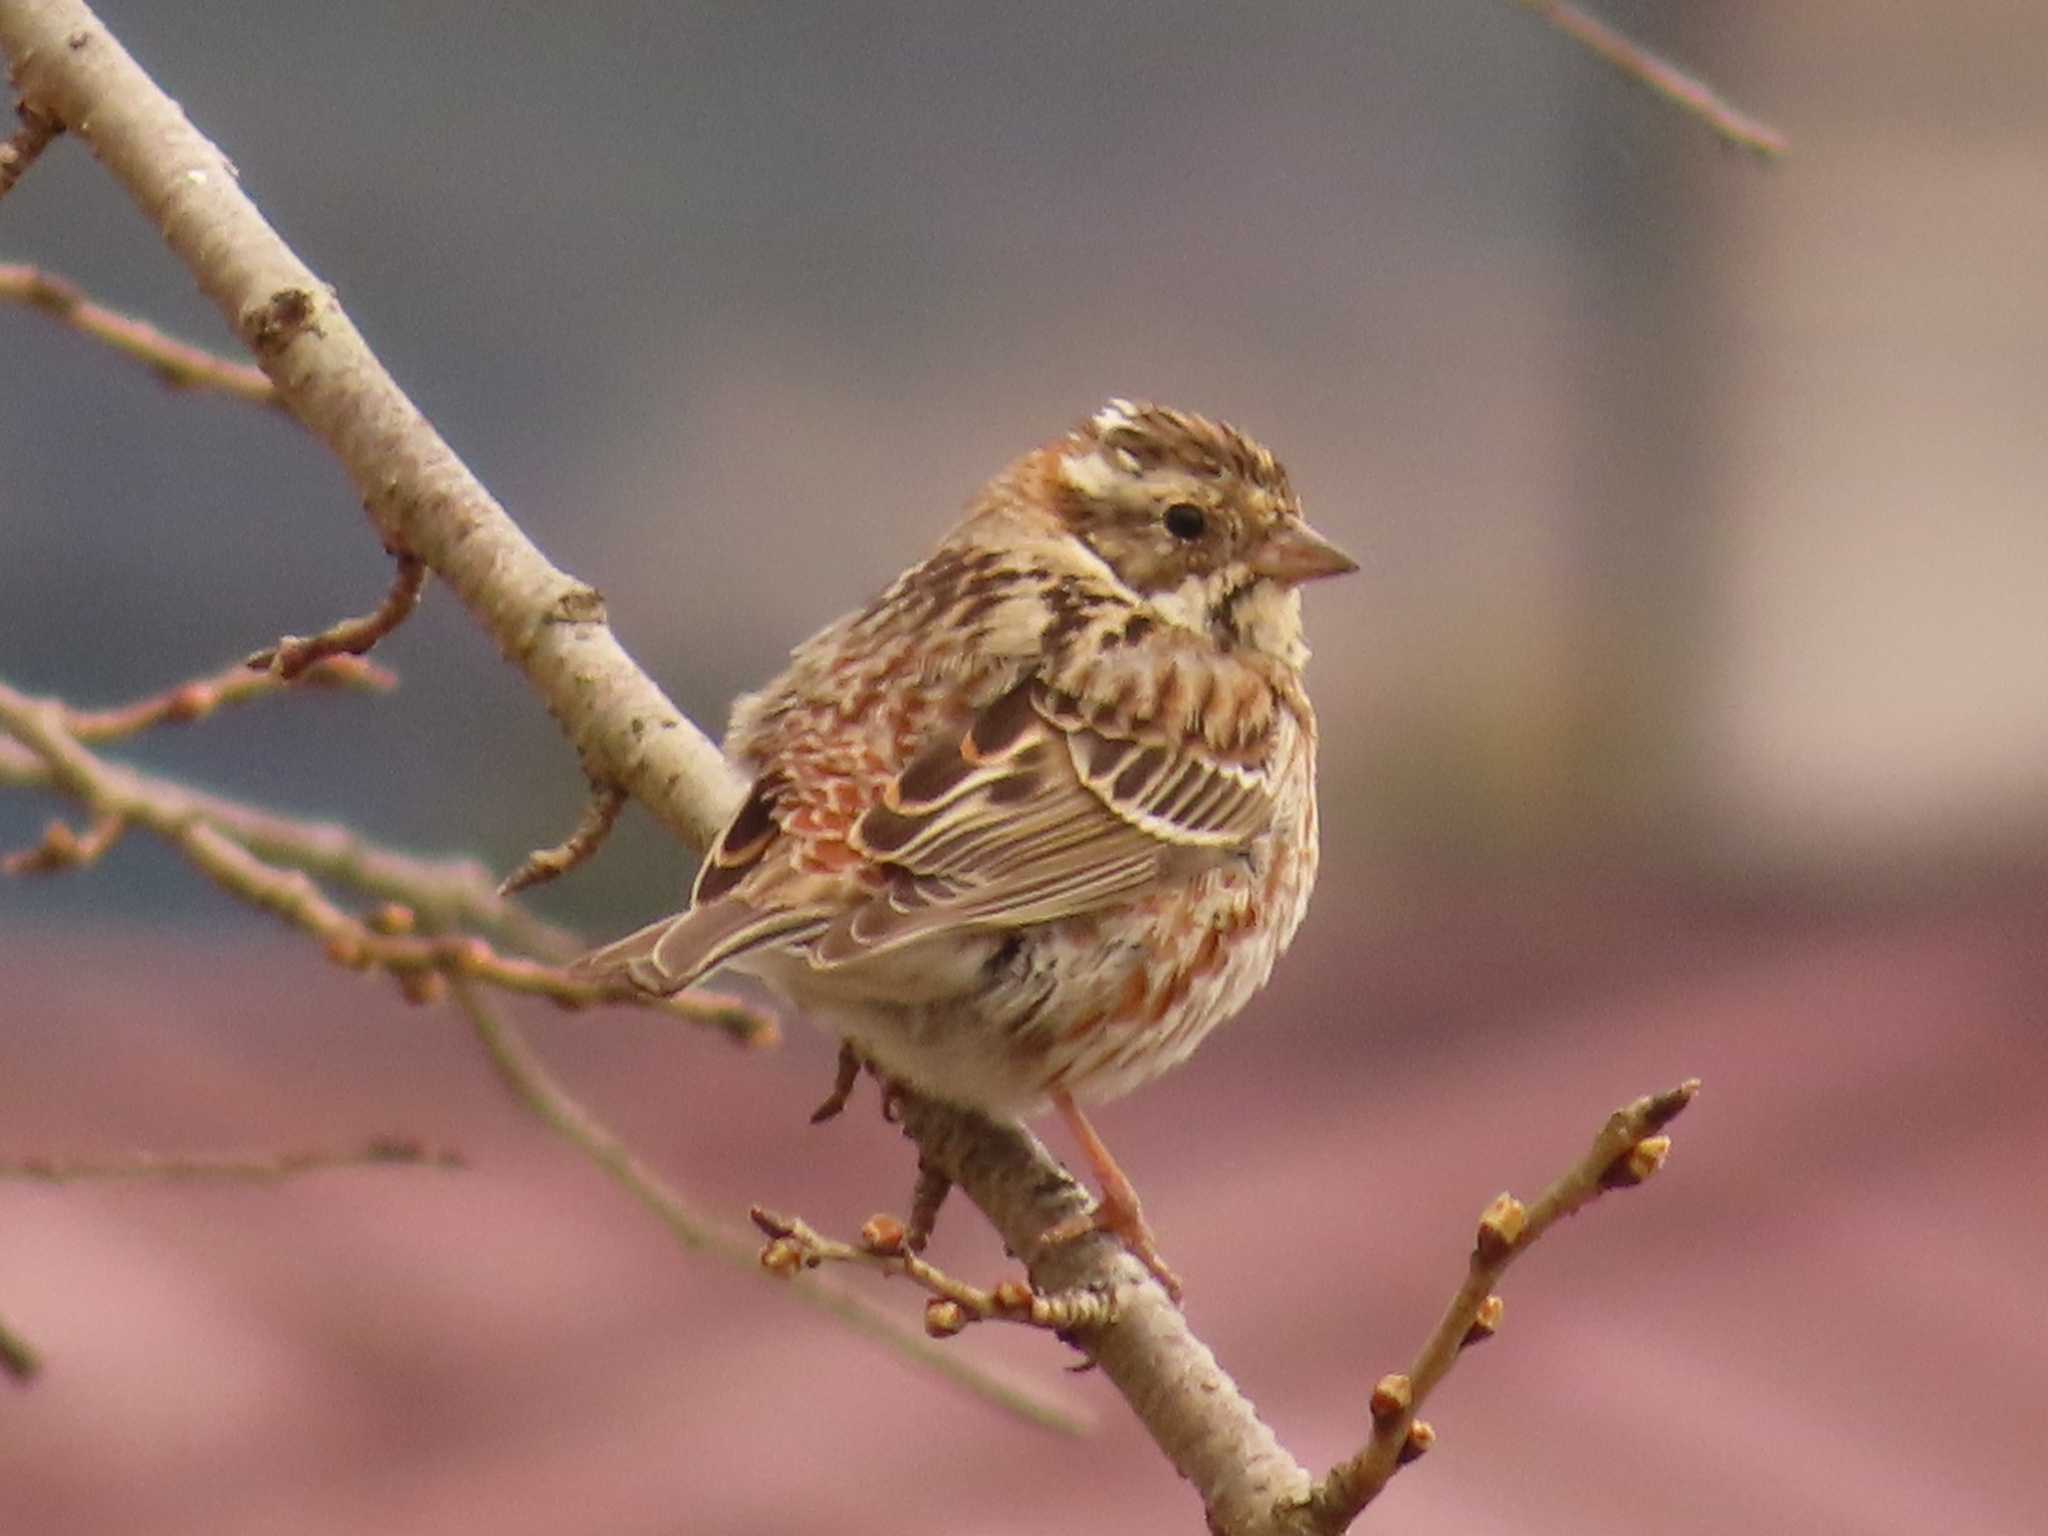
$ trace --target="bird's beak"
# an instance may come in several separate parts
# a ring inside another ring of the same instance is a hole
[[[1354,572],[1359,569],[1359,563],[1303,522],[1291,522],[1265,540],[1248,564],[1255,574],[1288,586],[1312,580]]]

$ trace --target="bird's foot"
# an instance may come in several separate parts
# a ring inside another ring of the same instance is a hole
[[[1063,1220],[1047,1231],[1041,1241],[1049,1247],[1075,1241],[1099,1231],[1115,1236],[1161,1286],[1177,1307],[1183,1299],[1183,1282],[1164,1257],[1134,1193],[1126,1183],[1122,1192],[1128,1199],[1119,1199],[1106,1188],[1103,1199],[1092,1209]]]
[[[1077,1104],[1065,1092],[1054,1095],[1054,1106],[1068,1125],[1097,1176],[1101,1192],[1099,1203],[1090,1211],[1065,1219],[1048,1231],[1043,1241],[1048,1244],[1071,1242],[1098,1230],[1116,1236],[1130,1253],[1141,1262],[1177,1306],[1184,1292],[1180,1279],[1162,1255],[1144,1214],[1137,1192]]]
[[[833,1088],[826,1098],[810,1115],[810,1124],[821,1124],[838,1116],[845,1108],[856,1084],[863,1064],[862,1059],[851,1042],[842,1041],[839,1048]]]

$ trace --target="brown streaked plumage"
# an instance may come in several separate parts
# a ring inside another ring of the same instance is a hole
[[[873,601],[798,647],[782,676],[736,704],[726,749],[755,778],[750,796],[703,863],[689,909],[592,954],[584,964],[668,994],[727,964],[759,976],[910,1088],[1002,1115],[1056,1106],[1074,1123],[1106,1189],[1098,1223],[1115,1229],[1168,1280],[1125,1181],[1077,1108],[1127,1091],[1181,1061],[1263,983],[1304,913],[1316,866],[1315,721],[1304,688],[1298,584],[1356,567],[1305,523],[1284,471],[1266,450],[1222,423],[1120,399],[991,480],[934,554]]]

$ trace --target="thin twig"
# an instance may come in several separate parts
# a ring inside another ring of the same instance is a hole
[[[509,895],[557,879],[593,856],[611,832],[628,799],[625,789],[610,781],[594,780],[583,812],[575,829],[560,844],[535,850],[497,887],[500,895]]]
[[[96,816],[84,834],[77,833],[63,819],[53,819],[46,826],[41,841],[29,848],[0,856],[0,874],[17,877],[51,874],[85,868],[96,862],[117,842],[127,826],[126,818],[116,815]]]
[[[1566,0],[1515,0],[1516,4],[1532,12],[1630,80],[1646,88],[1706,125],[1725,143],[1768,160],[1784,155],[1788,147],[1787,139],[1776,129],[1729,103],[1701,79],[1682,70]]]
[[[4,198],[62,130],[62,125],[53,118],[40,113],[23,103],[15,108],[21,124],[10,137],[0,143],[0,198]]]
[[[106,1158],[34,1157],[0,1161],[0,1180],[59,1184],[124,1180],[178,1182],[196,1181],[275,1182],[329,1169],[397,1165],[460,1169],[468,1166],[461,1152],[402,1137],[377,1137],[356,1148],[302,1148],[264,1154],[167,1154],[139,1151]]]
[[[77,798],[98,816],[118,818],[160,836],[221,887],[320,939],[329,959],[350,969],[378,969],[391,973],[410,1002],[434,1002],[449,976],[470,976],[507,990],[546,996],[567,1007],[619,1001],[654,1007],[671,1016],[713,1028],[744,1045],[770,1044],[778,1034],[774,1020],[735,998],[700,991],[654,1000],[622,980],[593,983],[553,965],[503,955],[475,936],[413,936],[410,912],[385,911],[374,928],[340,908],[305,873],[269,864],[221,830],[197,816],[176,796],[138,792],[138,778],[118,775],[64,730],[65,710],[55,703],[30,699],[0,683],[0,728],[36,755],[50,770],[52,786]]]
[[[368,614],[340,620],[311,637],[284,636],[272,646],[250,654],[244,665],[253,670],[267,672],[286,681],[296,679],[312,666],[330,656],[362,656],[409,617],[419,603],[429,572],[427,565],[416,556],[400,550],[393,555],[395,570],[392,584],[377,608]]]
[[[237,665],[212,675],[180,683],[125,705],[94,711],[70,710],[66,723],[68,734],[82,743],[101,744],[138,734],[164,724],[181,724],[201,721],[220,709],[300,688],[325,688],[381,694],[397,688],[396,674],[357,655],[335,655],[318,660],[291,679]]]
[[[759,1248],[745,1236],[699,1215],[607,1127],[554,1080],[522,1034],[496,1005],[460,978],[449,989],[504,1084],[524,1107],[588,1158],[662,1222],[680,1246],[759,1272]],[[933,1370],[1003,1409],[1036,1424],[1068,1433],[1083,1433],[1088,1425],[1068,1410],[959,1357],[852,1294],[818,1282],[798,1282],[790,1294],[887,1345],[917,1365]]]
[[[373,843],[341,824],[303,821],[217,796],[104,759],[98,765],[117,796],[151,798],[172,813],[208,823],[268,863],[301,870],[338,886],[408,907],[419,929],[429,933],[476,932],[514,950],[557,962],[572,960],[587,947],[577,935],[539,920],[519,905],[498,896],[487,869],[475,859],[430,860],[396,852]],[[57,778],[45,761],[0,735],[0,787],[59,790]]]
[[[273,384],[261,370],[171,338],[152,325],[92,301],[71,281],[26,265],[0,264],[0,301],[25,304],[147,366],[163,384],[175,389],[214,392],[252,403],[282,409]]]
[[[0,1370],[18,1382],[27,1383],[38,1375],[42,1367],[40,1354],[31,1344],[0,1318]]]
[[[1372,1435],[1361,1452],[1334,1467],[1309,1495],[1302,1530],[1315,1536],[1333,1536],[1347,1529],[1405,1460],[1427,1448],[1433,1436],[1416,1416],[1427,1397],[1448,1373],[1465,1347],[1493,1334],[1500,1317],[1495,1290],[1508,1267],[1558,1221],[1584,1207],[1606,1190],[1639,1184],[1660,1168],[1671,1142],[1659,1133],[1692,1101],[1700,1085],[1694,1078],[1667,1092],[1638,1099],[1611,1115],[1586,1154],[1527,1207],[1510,1195],[1499,1196],[1483,1213],[1465,1279],[1405,1375],[1385,1377],[1374,1394]]]
[[[1112,1292],[1078,1291],[1043,1296],[1024,1281],[1008,1280],[986,1288],[956,1279],[911,1251],[903,1222],[882,1214],[864,1224],[858,1246],[825,1237],[799,1218],[755,1207],[749,1212],[754,1224],[771,1240],[758,1259],[769,1272],[787,1274],[826,1263],[849,1263],[911,1280],[931,1295],[925,1314],[925,1332],[940,1339],[957,1334],[972,1322],[998,1320],[1026,1325],[1063,1335],[1079,1330],[1104,1328],[1115,1321],[1116,1299]]]

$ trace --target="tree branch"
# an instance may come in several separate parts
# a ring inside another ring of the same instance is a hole
[[[91,301],[80,288],[66,279],[23,265],[0,264],[0,301],[23,303],[143,364],[170,388],[220,393],[251,403],[274,407],[279,405],[274,387],[261,370],[174,339],[152,325]]]
[[[70,125],[140,206],[271,379],[285,408],[334,453],[352,480],[387,547],[411,551],[437,573],[538,692],[587,765],[627,789],[693,848],[703,849],[738,805],[741,787],[713,743],[678,711],[611,635],[600,593],[553,566],[511,520],[384,370],[329,289],[281,240],[242,190],[230,165],[84,5],[74,0],[5,0],[0,5],[0,38],[24,105]]]
[[[774,1020],[731,997],[702,992],[655,1000],[622,982],[591,983],[550,965],[500,954],[478,937],[414,937],[415,916],[409,909],[385,908],[367,925],[333,903],[306,874],[270,865],[208,821],[172,789],[116,772],[64,730],[67,712],[58,704],[28,698],[0,682],[0,727],[42,762],[52,787],[81,801],[101,822],[145,828],[176,848],[199,870],[225,889],[321,939],[329,959],[352,969],[378,968],[393,974],[410,1002],[434,1002],[449,976],[471,976],[507,990],[543,995],[570,1007],[613,1001],[643,1006],[719,1030],[742,1044],[766,1044],[778,1036]],[[53,840],[47,835],[41,848],[24,862],[23,871],[54,868]]]
[[[276,1182],[323,1170],[388,1165],[408,1165],[460,1170],[468,1165],[459,1152],[403,1137],[378,1137],[354,1148],[301,1148],[261,1154],[164,1154],[142,1151],[106,1158],[32,1157],[0,1161],[0,1180],[57,1184],[120,1181],[199,1182]]]
[[[249,669],[290,683],[324,662],[349,657],[361,657],[408,618],[420,602],[428,573],[426,565],[408,552],[394,554],[395,570],[391,586],[376,609],[367,614],[338,621],[310,637],[286,635],[274,644],[251,654],[243,664]]]
[[[600,594],[546,562],[378,365],[328,289],[284,246],[243,193],[226,163],[77,0],[0,0],[0,37],[26,104],[73,125],[136,200],[262,364],[287,409],[335,453],[355,482],[386,546],[411,551],[441,576],[545,701],[592,777],[626,788],[690,846],[702,850],[737,806],[740,785],[709,740],[676,710],[609,634]],[[1238,1536],[1338,1531],[1384,1481],[1373,1458],[1382,1435],[1320,1486],[1287,1452],[1140,1264],[1105,1234],[1047,1246],[1045,1233],[1085,1210],[1088,1198],[1027,1130],[942,1105],[907,1098],[900,1119],[930,1168],[962,1187],[1025,1263],[1042,1296],[1097,1295],[1111,1302],[1105,1315],[1069,1329],[1202,1499],[1212,1531]],[[654,1210],[684,1244],[723,1251],[629,1152],[539,1074],[538,1065],[457,967],[448,984],[502,1073],[527,1105]],[[1375,1424],[1408,1420],[1393,1454],[1424,1443],[1412,1411],[1447,1366],[1433,1336],[1410,1375],[1406,1397],[1387,1388]],[[1545,1225],[1598,1191],[1563,1180],[1557,1200],[1487,1249],[1484,1266],[1502,1266]],[[1465,1292],[1487,1272],[1478,1260],[1447,1315],[1461,1344],[1489,1304],[1490,1289],[1467,1306]],[[837,1311],[854,1305],[843,1297],[817,1303]]]
[[[556,962],[571,960],[585,948],[578,936],[537,919],[519,905],[499,897],[484,865],[474,860],[427,860],[382,848],[340,824],[306,822],[246,805],[102,759],[99,769],[118,796],[151,798],[209,824],[265,862],[300,870],[342,887],[406,906],[423,932],[474,932],[517,951]],[[0,735],[0,787],[60,790],[58,779],[46,761]]]
[[[246,665],[235,665],[218,674],[184,682],[122,706],[90,711],[68,710],[63,724],[68,735],[83,744],[102,744],[136,735],[161,725],[193,723],[207,718],[220,709],[260,699],[285,691],[287,680],[275,674],[250,670]],[[304,669],[290,684],[301,688],[324,687],[371,693],[387,693],[398,685],[394,674],[357,656],[333,656]]]
[[[19,125],[12,135],[0,143],[0,198],[4,198],[62,130],[61,123],[22,104],[17,111]]]
[[[475,987],[459,979],[451,987],[453,1000],[474,1031],[494,1070],[514,1097],[540,1120],[587,1157],[656,1217],[685,1250],[706,1253],[759,1274],[764,1268],[757,1243],[694,1212],[662,1178],[638,1158],[623,1141],[557,1084],[515,1025]],[[799,1281],[790,1291],[796,1298],[1023,1419],[1067,1433],[1080,1433],[1086,1424],[1068,1410],[963,1359],[856,1296],[816,1281]]]
[[[1729,103],[1705,82],[1683,70],[1566,0],[1514,0],[1628,79],[1649,90],[1706,126],[1725,143],[1769,161],[1785,154],[1788,141],[1776,129]]]

